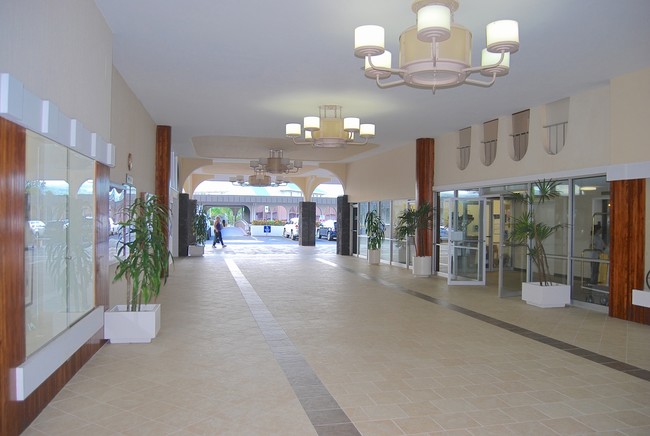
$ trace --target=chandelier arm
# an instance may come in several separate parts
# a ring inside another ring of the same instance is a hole
[[[376,81],[376,83],[379,88],[384,89],[385,89],[402,85],[406,83],[403,79],[398,80],[391,82],[381,82],[377,76]]]
[[[488,82],[470,79],[466,79],[464,83],[476,86],[485,87],[489,87],[493,85],[495,83],[496,79],[496,73],[492,73],[492,79]]]
[[[350,142],[346,142],[346,145],[355,146],[362,146],[367,144],[368,142],[368,138],[364,138],[364,141],[362,142],[356,142],[352,141]]]
[[[375,66],[373,62],[372,61],[372,56],[369,55],[365,57],[370,67],[375,70],[383,72],[388,72],[392,74],[401,74],[405,72],[405,70],[401,69],[396,69],[379,66]]]
[[[500,53],[500,57],[499,61],[493,64],[489,65],[483,65],[475,67],[466,68],[462,70],[464,72],[468,74],[471,74],[475,72],[479,72],[484,70],[498,67],[502,64],[505,57],[505,53],[506,52],[502,51]]]

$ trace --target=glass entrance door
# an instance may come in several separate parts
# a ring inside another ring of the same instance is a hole
[[[498,297],[510,297],[521,294],[521,284],[526,281],[527,267],[527,251],[525,246],[520,246],[509,244],[509,236],[512,229],[513,221],[515,218],[525,211],[525,206],[521,204],[517,204],[513,199],[506,195],[501,195],[499,199],[499,219],[500,223],[499,228],[498,240],[495,234],[495,249],[499,249],[496,257],[498,264]]]
[[[485,200],[478,198],[452,198],[449,213],[449,227],[448,231],[449,249],[449,262],[448,285],[485,285],[485,259],[484,220]]]

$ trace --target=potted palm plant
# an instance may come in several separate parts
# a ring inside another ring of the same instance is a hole
[[[402,241],[407,241],[409,247],[412,240],[415,248],[415,254],[413,266],[413,274],[417,276],[431,276],[431,256],[426,256],[426,232],[432,228],[434,208],[432,204],[428,202],[424,202],[415,208],[406,208],[397,218],[397,223],[395,229],[396,238]]]
[[[105,313],[104,337],[112,342],[150,342],[158,333],[160,326],[160,304],[151,304],[159,294],[161,287],[166,281],[172,256],[167,244],[167,234],[169,214],[166,205],[160,204],[156,196],[143,196],[135,200],[124,214],[128,218],[119,224],[124,229],[127,236],[119,244],[117,255],[118,263],[113,281],[125,279],[127,284],[126,304],[116,306]]]
[[[368,212],[365,217],[365,226],[367,238],[368,250],[368,263],[376,265],[380,263],[381,251],[380,252],[382,243],[385,238],[385,224],[381,219],[377,211],[373,210]]]
[[[511,193],[513,200],[524,205],[527,209],[518,217],[514,221],[508,241],[513,245],[526,246],[528,255],[536,269],[537,275],[537,281],[522,283],[522,299],[529,304],[541,307],[563,307],[570,302],[570,285],[552,283],[550,270],[544,242],[558,230],[566,225],[560,224],[550,225],[540,221],[536,216],[536,207],[559,196],[557,189],[558,181],[544,179],[532,183],[528,191]]]
[[[189,245],[188,252],[189,256],[203,256],[204,252],[204,246],[205,242],[208,238],[208,234],[209,222],[208,217],[204,210],[201,206],[197,206],[195,214],[193,217],[192,226],[193,243]]]

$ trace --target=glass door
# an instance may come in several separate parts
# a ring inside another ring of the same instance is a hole
[[[481,198],[452,198],[449,213],[449,222],[448,235],[449,247],[448,251],[449,259],[448,285],[485,285],[485,259],[484,220],[485,200]]]
[[[511,197],[502,194],[499,200],[500,205],[499,216],[500,223],[497,242],[495,233],[495,249],[499,250],[495,257],[498,262],[498,297],[509,297],[521,294],[521,284],[526,281],[527,267],[527,251],[525,246],[518,246],[509,244],[509,237],[512,227],[514,219],[526,210],[523,205],[515,203]]]

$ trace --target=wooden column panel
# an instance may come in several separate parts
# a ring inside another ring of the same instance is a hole
[[[166,207],[170,207],[169,198],[169,188],[171,169],[171,126],[157,126],[156,135],[156,151],[155,174],[155,193],[160,203]],[[170,236],[165,233],[167,239]]]
[[[96,163],[95,174],[95,194],[96,198],[95,215],[96,219],[95,230],[95,306],[104,306],[108,311],[110,286],[112,279],[109,275],[109,244],[110,232],[109,211],[110,171],[109,167],[100,163]]]
[[[22,404],[11,400],[10,371],[23,362],[26,354],[25,331],[24,262],[25,190],[26,129],[0,117],[0,200],[0,238],[2,250],[0,250],[0,322],[0,435],[16,435],[21,432],[24,419]]]
[[[416,199],[418,205],[428,202],[434,205],[433,191],[434,175],[435,140],[431,138],[418,138],[416,141]],[[433,231],[431,228],[427,233],[425,240],[425,256],[432,256],[433,248]]]
[[[155,193],[163,205],[169,205],[169,187],[171,170],[170,166],[171,154],[171,126],[157,126],[156,137],[155,187]]]
[[[632,289],[643,289],[644,275],[645,214],[646,181],[642,179],[636,180],[615,181],[611,183],[611,232],[610,255],[610,299],[609,312],[610,316],[650,325],[650,308],[639,307],[632,305]]]

